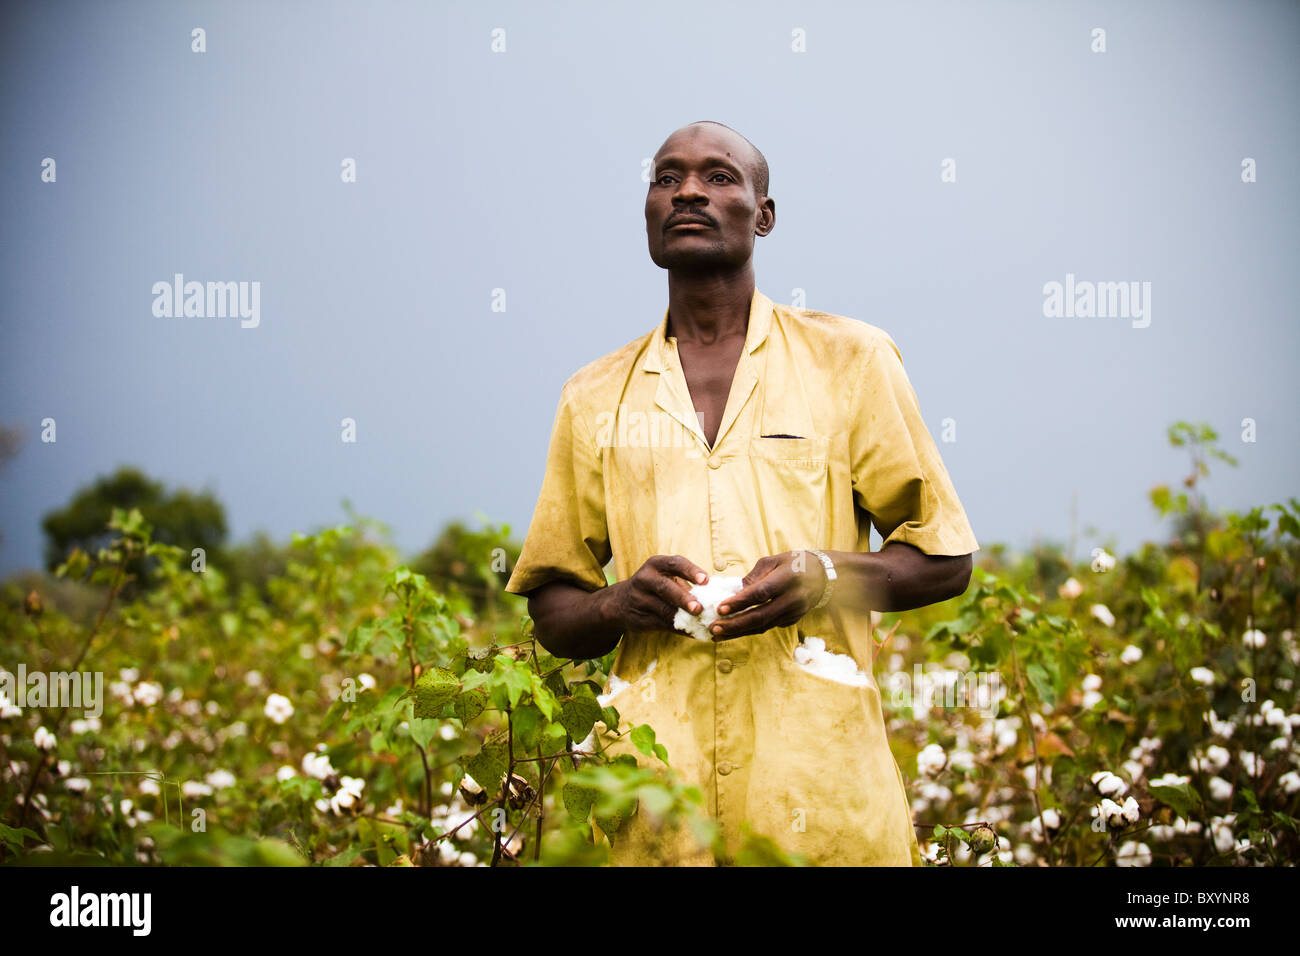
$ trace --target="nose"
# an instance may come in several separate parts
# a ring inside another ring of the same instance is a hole
[[[683,177],[673,196],[674,206],[692,206],[707,204],[707,195],[698,176],[691,172]]]

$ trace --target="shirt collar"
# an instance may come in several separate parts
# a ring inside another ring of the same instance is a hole
[[[746,353],[752,353],[764,342],[770,329],[774,306],[773,301],[755,287],[748,318],[745,349]],[[650,372],[662,372],[668,368],[667,357],[668,343],[667,334],[669,311],[666,307],[665,312],[654,332],[651,336],[643,369]]]

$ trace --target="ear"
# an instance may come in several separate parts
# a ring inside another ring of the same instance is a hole
[[[771,233],[775,225],[775,201],[769,197],[765,197],[759,207],[756,218],[755,235],[762,237]]]

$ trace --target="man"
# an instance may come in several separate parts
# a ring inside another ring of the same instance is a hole
[[[562,387],[541,494],[507,591],[527,595],[538,641],[555,656],[589,660],[619,647],[612,671],[623,682],[614,699],[624,737],[609,740],[613,753],[632,752],[625,729],[648,722],[677,773],[701,790],[732,854],[741,843],[745,826],[818,864],[920,865],[920,858],[902,777],[889,749],[872,662],[871,611],[902,611],[958,596],[968,584],[976,540],[921,414],[892,338],[879,328],[852,319],[778,305],[756,289],[752,261],[755,236],[768,236],[776,220],[765,158],[744,137],[722,124],[702,121],[673,132],[656,155],[644,213],[651,259],[668,273],[668,309],[656,330],[579,369]],[[684,833],[660,834],[638,813],[612,835],[612,861],[623,864],[709,864],[714,860]],[[743,589],[720,604],[712,641],[699,641],[673,627],[675,613],[702,609],[688,588],[713,574],[743,577]],[[798,645],[811,636],[823,638],[827,653],[850,655],[860,671],[852,683],[834,680],[794,659]],[[870,554],[871,522],[883,537],[882,550]],[[618,581],[609,585],[602,568],[613,557]]]

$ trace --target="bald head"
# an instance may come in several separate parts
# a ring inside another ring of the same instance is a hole
[[[713,126],[726,130],[742,143],[748,156],[747,163],[757,199],[761,200],[767,196],[769,187],[769,167],[763,154],[746,137],[727,125],[716,121],[707,120],[692,123],[674,132],[680,132],[701,126]]]

